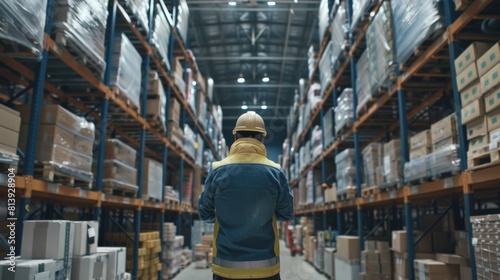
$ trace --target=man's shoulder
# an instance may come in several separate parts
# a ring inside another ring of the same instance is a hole
[[[251,157],[239,155],[231,155],[220,161],[216,161],[212,162],[212,170],[214,170],[222,166],[234,164],[243,164],[247,163],[252,164],[260,164],[268,166],[275,168],[279,170],[281,169],[281,166],[277,163],[274,162],[270,160],[264,156],[256,155]]]

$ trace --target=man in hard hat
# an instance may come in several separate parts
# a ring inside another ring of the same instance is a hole
[[[201,195],[199,201],[199,215],[205,222],[215,223],[212,267],[213,279],[280,279],[279,240],[276,221],[284,221],[291,220],[293,216],[293,198],[290,192],[287,180],[279,165],[266,158],[266,148],[263,143],[267,133],[262,117],[253,111],[249,111],[238,118],[233,133],[235,141],[231,147],[229,156],[221,161],[213,162],[205,183],[205,190]]]

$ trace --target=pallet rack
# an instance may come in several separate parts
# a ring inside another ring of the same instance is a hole
[[[357,227],[360,251],[364,250],[364,240],[368,237],[392,215],[392,229],[399,229],[404,225],[398,222],[404,217],[407,232],[413,232],[413,212],[416,211],[419,217],[427,201],[438,198],[445,199],[452,196],[452,206],[448,207],[433,205],[434,213],[439,213],[439,209],[446,208],[445,214],[452,209],[455,217],[461,217],[460,200],[463,205],[463,221],[456,221],[460,228],[461,223],[469,235],[470,263],[473,277],[477,280],[470,218],[475,212],[475,194],[491,194],[495,185],[500,181],[500,166],[494,165],[475,171],[467,170],[467,143],[465,131],[461,122],[461,102],[455,79],[456,73],[454,62],[460,51],[459,40],[469,41],[473,40],[498,41],[498,37],[490,37],[465,33],[475,20],[481,20],[489,17],[498,18],[498,7],[490,0],[474,0],[462,14],[456,14],[450,0],[441,2],[444,13],[445,30],[436,37],[427,41],[420,56],[409,60],[408,65],[400,65],[395,86],[379,97],[359,116],[354,112],[354,124],[327,148],[323,134],[323,153],[302,170],[299,177],[290,182],[291,189],[298,186],[300,178],[304,178],[309,171],[320,169],[322,181],[313,183],[313,187],[319,184],[324,184],[330,179],[326,177],[325,163],[335,154],[346,147],[353,146],[356,152],[356,196],[354,200],[320,204],[299,207],[295,212],[296,216],[311,215],[314,223],[314,233],[322,223],[322,230],[327,230],[327,222],[334,223],[339,234],[349,234]],[[459,131],[461,170],[460,174],[415,186],[404,184],[403,188],[376,194],[369,197],[361,197],[361,150],[366,144],[382,140],[387,135],[399,129],[403,164],[409,161],[408,136],[409,123],[417,120],[422,112],[429,109],[448,92],[452,92]],[[314,125],[319,124],[324,132],[323,116],[325,107],[336,106],[339,86],[352,86],[354,94],[354,108],[357,108],[356,83],[356,60],[366,31],[371,21],[369,18],[357,31],[357,37],[349,29],[349,37],[351,46],[346,58],[326,89],[322,100],[317,107],[312,109],[311,116],[289,153],[297,152],[310,134]],[[408,262],[409,279],[414,279],[414,246],[421,238],[415,241],[412,234],[407,234]],[[447,67],[449,72],[433,74],[422,70],[437,61],[449,61]],[[321,57],[330,38],[331,27],[320,46],[312,76],[314,78]],[[391,106],[397,107],[397,116],[392,123],[384,122],[382,111]],[[410,100],[407,92],[416,88],[423,90],[428,95],[421,95],[418,101]],[[292,128],[287,134],[290,140],[297,126],[299,115],[295,113]],[[422,83],[420,77],[430,77],[439,78],[438,82]],[[348,19],[350,23],[352,16],[352,0],[347,0]],[[382,1],[377,1],[372,10],[374,15],[382,5]],[[294,156],[290,156],[289,160],[283,163],[285,168],[290,167]],[[371,230],[366,236],[363,230],[368,223]],[[351,224],[350,229],[346,230],[346,216]],[[316,192],[312,191],[313,204],[316,200]],[[376,126],[375,121],[383,122],[383,126]],[[305,93],[313,81],[311,77]],[[422,237],[430,231],[432,227],[425,231]]]
[[[138,266],[138,249],[142,218],[149,218],[153,221],[160,221],[159,232],[162,237],[163,224],[168,214],[170,222],[176,218],[178,234],[182,233],[183,215],[187,215],[191,226],[193,217],[197,213],[191,206],[165,199],[163,188],[161,202],[153,202],[142,199],[142,172],[139,171],[137,180],[138,190],[136,198],[102,194],[103,165],[106,139],[115,135],[120,137],[138,150],[138,170],[142,170],[145,154],[163,163],[162,185],[166,186],[168,173],[177,172],[179,181],[179,202],[182,197],[182,189],[184,164],[194,168],[196,164],[181,147],[175,145],[167,139],[168,131],[163,133],[151,126],[146,120],[146,99],[148,84],[148,72],[150,68],[157,70],[166,89],[166,122],[167,124],[170,98],[176,98],[181,104],[181,125],[189,122],[213,153],[216,159],[220,159],[220,155],[181,93],[174,85],[171,73],[154,52],[151,45],[152,22],[157,2],[167,11],[166,2],[159,0],[149,0],[148,20],[150,32],[145,32],[137,24],[117,0],[109,0],[108,17],[106,29],[105,61],[107,65],[111,65],[113,53],[112,47],[115,33],[119,31],[127,34],[142,57],[143,61],[141,72],[143,76],[142,82],[141,113],[119,98],[109,86],[111,67],[106,68],[102,80],[94,75],[92,69],[80,64],[68,49],[56,43],[50,36],[52,29],[52,15],[55,9],[55,0],[48,0],[42,60],[38,62],[28,62],[10,58],[0,58],[0,64],[10,70],[0,69],[0,76],[13,83],[24,86],[25,90],[13,95],[6,103],[16,103],[21,96],[31,94],[31,110],[27,148],[25,152],[23,174],[15,177],[19,212],[17,222],[17,254],[20,253],[23,222],[30,214],[30,205],[32,200],[48,202],[51,214],[46,214],[46,218],[53,217],[57,211],[52,205],[76,207],[87,210],[81,212],[80,218],[100,220],[102,230],[109,221],[124,230],[126,226],[125,218],[133,218],[134,240],[132,277],[137,280]],[[97,170],[95,178],[96,183],[94,190],[85,190],[47,182],[34,178],[35,156],[37,147],[38,119],[40,115],[43,98],[54,104],[59,104],[84,117],[98,123],[97,150]],[[169,61],[173,61],[174,53],[180,53],[195,75],[199,74],[197,66],[188,53],[187,46],[176,27],[177,0],[171,0],[168,10],[173,11],[174,19],[167,14],[168,23],[171,28],[170,40]],[[7,178],[6,174],[0,174],[0,192],[6,192]],[[203,98],[211,109],[212,104],[206,92],[202,90]],[[215,123],[218,138],[222,137],[220,127]],[[163,279],[162,272],[158,271],[158,279]],[[82,87],[76,86],[70,90],[71,86],[83,83]]]

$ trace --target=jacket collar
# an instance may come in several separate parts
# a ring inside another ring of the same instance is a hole
[[[231,147],[230,151],[230,155],[237,154],[243,154],[247,153],[258,154],[265,157],[267,156],[266,148],[264,144],[258,140],[253,138],[241,138],[237,140],[236,140]]]

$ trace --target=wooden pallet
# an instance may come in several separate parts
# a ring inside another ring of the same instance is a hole
[[[345,140],[344,136],[346,135],[347,131],[351,130],[354,123],[352,122],[350,123],[349,123],[345,126],[340,129],[340,131],[336,132],[336,138],[338,139]]]
[[[103,180],[102,185],[102,192],[107,194],[131,197],[135,198],[138,190],[137,186],[121,182],[114,180]]]
[[[346,190],[342,193],[341,194],[337,194],[337,200],[339,201],[343,201],[352,200],[356,198],[356,190],[354,189],[350,189]]]
[[[161,202],[161,199],[150,197],[146,195],[145,197],[144,194],[142,198],[144,199],[144,200],[152,202],[157,203]]]
[[[158,131],[163,134],[165,133],[165,128],[164,124],[161,119],[160,116],[156,115],[147,115],[146,118],[147,121],[151,126],[152,127]]]
[[[416,179],[412,180],[410,180],[409,179],[408,184],[413,186],[415,185],[419,185],[429,182],[430,182],[434,179],[431,177],[423,177],[421,178]]]
[[[374,195],[376,195],[380,193],[380,190],[378,186],[371,186],[371,187],[363,189],[362,190],[362,196],[364,197],[368,197]]]
[[[403,183],[400,181],[393,181],[395,182],[387,183],[383,184],[378,186],[381,193],[382,192],[388,192],[396,189],[400,189],[404,187]]]
[[[92,190],[92,180],[79,177],[75,176],[75,174],[70,174],[69,171],[64,168],[61,168],[49,162],[44,162],[40,163],[36,163],[35,168],[35,177],[40,178],[44,181],[61,184],[66,186],[73,187],[78,187],[83,189]]]
[[[147,37],[148,33],[146,29],[141,22],[138,17],[134,14],[132,10],[127,4],[129,1],[120,0],[119,2],[129,17],[131,22],[138,31],[145,37]]]
[[[8,36],[6,35],[0,34],[0,53],[2,53],[2,56],[7,57],[28,58],[31,59],[35,58],[41,55],[38,50],[33,48],[17,38],[9,37],[9,38],[3,36]],[[32,42],[38,41],[34,38],[30,38]]]
[[[468,166],[470,170],[476,170],[485,168],[494,165],[500,164],[500,148],[495,150],[483,153],[476,155],[472,158],[468,158]]]

